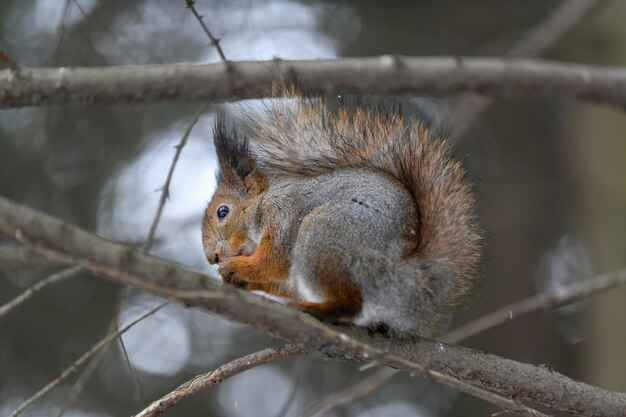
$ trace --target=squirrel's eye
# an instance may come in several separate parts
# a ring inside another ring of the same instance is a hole
[[[217,215],[219,219],[223,219],[224,218],[228,215],[229,211],[228,207],[226,206],[220,206],[217,210]]]

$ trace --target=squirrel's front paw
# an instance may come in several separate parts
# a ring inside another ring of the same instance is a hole
[[[246,289],[248,282],[242,277],[240,273],[237,269],[236,264],[233,259],[228,259],[228,260],[221,262],[219,266],[218,271],[224,282],[234,285],[241,289]]]

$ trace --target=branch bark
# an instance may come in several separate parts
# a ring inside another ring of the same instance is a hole
[[[215,47],[222,62],[227,62],[225,55],[219,43],[220,41],[219,39],[214,37],[210,31],[207,25],[204,23],[203,18],[197,11],[195,7],[195,0],[186,0],[187,7],[191,10],[193,14],[198,21],[206,35],[210,38],[211,44]]]
[[[0,245],[0,270],[13,270],[52,267],[58,265],[49,260],[36,254],[32,250],[27,247],[12,245]]]
[[[442,336],[441,340],[453,345],[512,320],[521,318],[532,313],[567,305],[574,302],[586,299],[596,294],[626,283],[626,267],[616,271],[595,277],[583,282],[570,285],[559,289],[558,293],[541,293],[502,307],[450,331]],[[386,381],[399,372],[389,368],[382,368],[356,384],[341,390],[332,394],[305,410],[303,417],[315,417],[334,408],[351,402],[372,392]]]
[[[623,415],[626,410],[626,394],[611,392],[572,380],[549,368],[520,363],[469,349],[428,340],[391,340],[378,337],[370,338],[360,329],[340,328],[324,324],[307,315],[256,295],[246,293],[174,264],[145,255],[119,244],[107,241],[68,224],[0,197],[0,234],[15,238],[29,245],[38,252],[55,260],[79,265],[114,281],[132,285],[192,306],[199,307],[232,320],[247,324],[286,340],[302,344],[321,355],[333,359],[373,361],[381,365],[387,365],[420,373],[481,398],[483,391],[470,393],[467,386],[454,386],[462,381],[520,400],[527,400],[574,414],[594,417]],[[508,399],[507,410],[521,406]]]
[[[0,71],[0,108],[67,104],[120,103],[152,102],[166,100],[211,100],[215,101],[272,97],[277,83],[296,83],[315,93],[329,93],[422,94],[439,95],[464,92],[472,92],[494,97],[556,96],[574,98],[622,106],[626,106],[626,68],[560,63],[528,59],[381,56],[381,57],[310,61],[246,61],[196,65],[191,64],[92,68],[22,68],[18,74],[10,70]]]
[[[1,319],[12,310],[16,308],[31,298],[39,292],[48,286],[78,275],[83,269],[79,267],[70,267],[51,275],[31,286],[15,298],[0,306],[0,319]]]
[[[448,332],[442,339],[449,343],[457,343],[512,320],[519,318],[538,311],[551,309],[570,304],[587,298],[595,294],[626,283],[626,267],[622,269],[592,278],[583,282],[572,284],[558,289],[558,291],[541,293],[501,307],[490,313],[480,317]]]
[[[220,383],[225,379],[229,378],[254,367],[288,357],[305,353],[306,349],[302,345],[294,344],[288,344],[280,346],[271,347],[236,359],[223,365],[216,369],[196,376],[182,384],[174,390],[164,396],[153,402],[139,413],[134,417],[156,417],[180,402],[194,395],[203,390]]]

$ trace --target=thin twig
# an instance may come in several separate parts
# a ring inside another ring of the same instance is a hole
[[[302,413],[301,417],[313,417],[318,416],[337,407],[347,404],[357,399],[368,395],[390,378],[400,372],[390,368],[381,368],[358,383],[329,395],[306,409]]]
[[[69,392],[66,396],[62,405],[56,417],[62,417],[73,403],[78,397],[82,391],[82,390],[97,368],[100,362],[106,353],[109,344],[102,347],[91,359],[77,378]]]
[[[304,364],[309,362],[297,361],[294,367],[294,371],[296,375],[295,379],[291,385],[291,390],[283,405],[279,411],[276,415],[276,417],[286,417],[287,414],[293,403],[294,399],[295,399],[301,384],[304,378]]]
[[[560,40],[565,34],[579,23],[593,8],[603,0],[565,0],[551,14],[516,44],[504,55],[508,57],[527,58],[539,57]],[[460,99],[456,106],[446,113],[443,123],[448,129],[451,141],[458,140],[481,114],[489,108],[493,100],[487,97],[475,96],[467,96]]]
[[[10,414],[10,417],[17,417],[23,411],[58,385],[79,369],[85,363],[119,336],[123,334],[135,325],[147,317],[155,313],[167,305],[167,303],[163,303],[158,306],[143,314],[119,330],[108,334],[102,339],[95,344],[87,351],[60,374],[59,376],[21,404]]]
[[[55,32],[49,45],[47,49],[48,55],[44,60],[45,63],[50,64],[55,57],[61,44],[66,31],[65,25],[65,21],[67,17],[69,10],[69,0],[64,0],[59,19]]]
[[[30,287],[18,296],[1,306],[0,307],[0,319],[7,314],[13,309],[24,303],[47,286],[75,276],[82,271],[82,268],[78,266],[74,266],[53,274]]]
[[[281,346],[271,347],[234,360],[214,370],[198,375],[184,383],[175,389],[159,399],[153,402],[147,407],[134,417],[155,417],[182,401],[202,391],[223,381],[223,380],[260,365],[278,360],[284,358],[305,353],[307,348],[300,344],[287,344]]]
[[[14,245],[4,245],[0,245],[0,270],[13,270],[49,267],[57,265],[47,259],[36,254],[29,247]]]
[[[626,284],[626,267],[619,270],[592,278],[586,281],[562,287],[553,292],[542,293],[499,308],[492,312],[453,330],[444,335],[442,341],[455,344],[505,323],[539,311],[551,309],[570,304],[587,298],[598,293],[608,290],[620,285]]]
[[[199,15],[199,14],[195,8],[195,0],[185,0],[187,6],[192,12],[198,21],[205,33],[209,38],[212,44],[216,49],[219,55],[222,62],[227,63],[227,60],[221,47],[219,43],[220,39],[214,37],[203,20],[203,16]]]
[[[169,189],[176,166],[182,150],[186,144],[193,128],[207,109],[209,103],[205,102],[199,109],[191,121],[184,133],[178,145],[175,146],[176,150],[171,164],[169,168],[165,182],[161,189],[161,194],[155,215],[144,244],[142,250],[145,254],[149,252],[153,243],[154,236],[164,208],[165,204],[169,197]]]
[[[122,337],[119,337],[118,339],[123,356],[126,363],[128,367],[133,381],[135,397],[135,402],[139,403],[143,400],[143,387],[139,378],[139,376],[132,362],[124,341]],[[117,316],[115,321],[117,329]]]
[[[79,396],[82,390],[97,368],[110,344],[115,340],[113,339],[108,344],[104,345],[98,354],[94,355],[79,375],[65,399],[57,417],[62,417],[72,404]],[[121,309],[128,295],[130,287],[126,286],[117,302],[111,319],[107,328],[107,334],[119,331],[117,323]],[[140,385],[137,374],[133,373],[134,369],[128,356],[124,355],[127,364],[131,369],[131,375],[138,380],[133,380],[134,386]],[[125,352],[123,341],[121,335],[118,338],[122,347],[123,352]],[[167,302],[163,304],[167,305]]]
[[[604,0],[569,0],[560,3],[559,7],[554,10],[542,23],[537,26],[508,51],[507,56],[512,57],[524,57],[528,58],[540,56],[551,48],[568,32],[573,28],[598,5]]]

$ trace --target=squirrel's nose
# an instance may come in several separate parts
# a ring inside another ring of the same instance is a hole
[[[207,257],[209,264],[213,265],[214,264],[219,263],[219,256],[217,252],[215,252],[212,254],[207,256]]]

